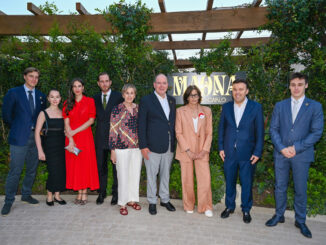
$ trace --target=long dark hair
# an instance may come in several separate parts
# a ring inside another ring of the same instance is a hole
[[[69,114],[69,113],[73,108],[75,104],[75,94],[73,92],[73,86],[76,81],[80,82],[84,88],[84,83],[82,79],[80,78],[74,78],[71,82],[69,91],[68,96],[68,98],[66,102],[66,107],[65,112],[68,116]],[[84,92],[83,93],[84,95]]]

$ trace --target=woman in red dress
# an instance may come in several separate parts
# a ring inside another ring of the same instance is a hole
[[[87,189],[95,190],[99,188],[99,182],[96,158],[94,141],[91,126],[94,122],[96,113],[95,104],[92,98],[87,97],[83,94],[84,90],[84,83],[80,78],[72,80],[68,98],[64,104],[63,113],[66,136],[66,144],[67,148],[66,155],[66,185],[67,189],[78,190],[78,194],[75,200],[75,204],[85,205],[87,202]],[[77,155],[73,152],[77,148],[82,151]]]

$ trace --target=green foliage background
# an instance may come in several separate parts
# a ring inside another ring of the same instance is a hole
[[[103,35],[96,33],[91,26],[86,25],[80,26],[73,22],[69,24],[70,31],[69,42],[63,40],[59,27],[54,23],[49,36],[49,42],[45,42],[37,33],[30,33],[23,41],[15,37],[0,37],[0,107],[2,107],[2,99],[9,88],[23,84],[22,71],[29,66],[40,68],[41,74],[38,88],[46,93],[52,88],[58,88],[65,100],[71,78],[80,77],[86,82],[86,95],[91,96],[99,91],[96,82],[98,73],[105,71],[109,72],[113,90],[120,90],[124,83],[134,83],[138,90],[136,102],[143,96],[153,91],[152,84],[155,75],[159,73],[167,74],[176,71],[172,61],[168,59],[166,52],[153,51],[145,42],[149,40],[159,40],[160,36],[148,36],[148,22],[151,11],[139,1],[134,4],[127,4],[122,0],[118,3],[111,5],[103,10],[97,10],[112,24],[114,33],[107,32]],[[257,166],[255,184],[256,199],[261,196],[260,204],[274,206],[273,192],[274,176],[272,152],[273,148],[268,133],[270,117],[275,103],[289,96],[288,87],[288,77],[292,69],[291,65],[299,63],[305,66],[305,72],[310,78],[307,96],[322,103],[325,114],[326,106],[326,38],[325,34],[326,9],[324,0],[267,0],[270,23],[265,28],[273,33],[271,40],[267,45],[241,49],[242,59],[235,59],[230,56],[231,50],[228,40],[208,52],[201,51],[200,58],[192,58],[197,72],[207,72],[222,71],[233,75],[237,70],[246,71],[250,86],[250,98],[262,103],[264,108],[266,132],[263,157]],[[308,188],[308,214],[326,214],[326,133],[316,146],[316,160],[310,169]],[[218,202],[224,194],[223,164],[218,156],[217,145],[217,130],[221,106],[215,105],[211,107],[214,117],[213,121],[214,131],[212,150],[210,155],[213,199],[214,203]],[[4,193],[5,179],[9,169],[9,147],[7,142],[8,129],[0,119],[0,194]],[[175,199],[182,196],[179,164],[175,161],[172,166],[170,184],[171,194]],[[34,186],[34,192],[45,193],[45,183],[47,176],[45,164],[40,164]],[[48,14],[56,14],[61,13],[54,4],[47,3],[39,7]],[[140,188],[141,194],[146,195],[146,173],[143,167]],[[293,208],[293,182],[289,189],[288,207]],[[112,181],[111,170],[109,170],[109,179],[108,194]]]

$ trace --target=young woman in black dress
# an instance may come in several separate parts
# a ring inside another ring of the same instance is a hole
[[[53,89],[49,91],[47,99],[51,105],[44,111],[41,111],[38,117],[35,130],[35,137],[39,159],[47,162],[48,177],[46,185],[47,195],[46,204],[49,206],[53,206],[55,201],[61,205],[67,204],[60,196],[60,192],[65,191],[66,179],[65,152],[64,148],[65,144],[64,123],[61,109],[58,107],[62,98],[58,90]],[[42,146],[40,135],[40,132],[44,124],[47,125],[47,132]]]

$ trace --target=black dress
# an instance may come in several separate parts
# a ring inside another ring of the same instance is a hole
[[[64,122],[63,118],[49,118],[48,114],[44,111],[48,126],[48,130],[47,135],[44,140],[44,151],[46,158],[47,167],[48,173],[48,177],[46,185],[46,189],[51,192],[60,192],[65,190],[66,182],[66,176],[65,153],[65,149],[64,151],[65,143],[64,126]]]

